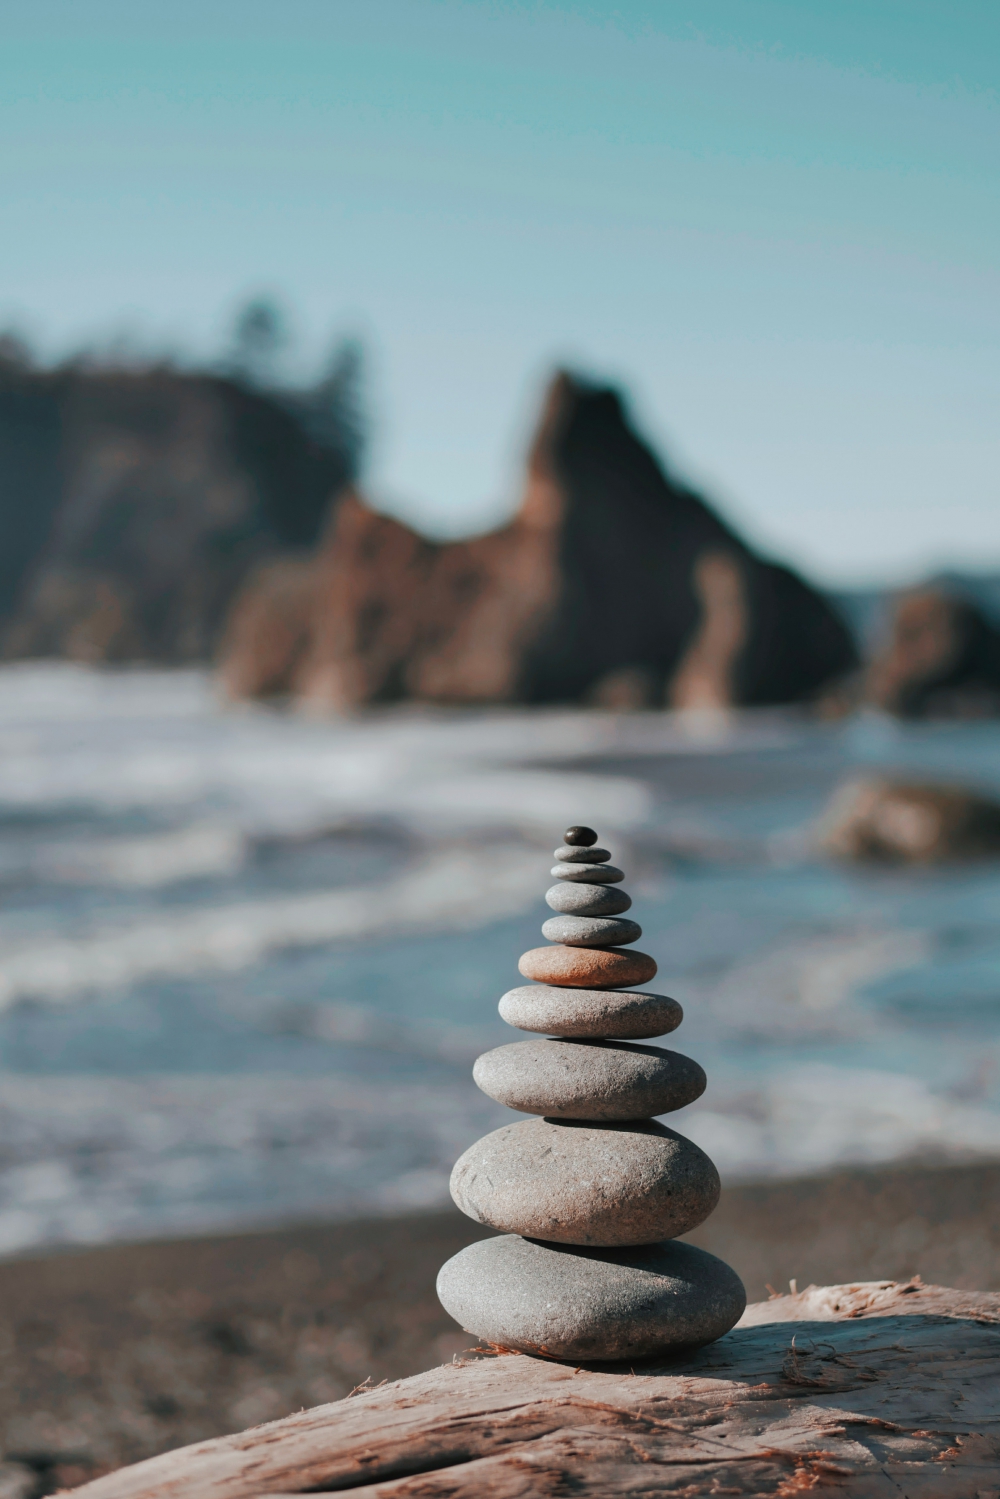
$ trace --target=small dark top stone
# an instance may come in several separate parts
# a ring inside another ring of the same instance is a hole
[[[577,847],[589,847],[597,842],[598,834],[587,826],[572,826],[565,831],[564,838],[565,844]]]

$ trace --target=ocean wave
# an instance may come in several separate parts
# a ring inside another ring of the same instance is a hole
[[[57,1242],[91,1243],[311,1218],[332,1219],[440,1206],[447,1203],[451,1164],[472,1141],[514,1117],[482,1094],[466,1078],[372,1089],[344,1077],[309,1079],[262,1075],[156,1076],[132,1079],[5,1076],[0,1091],[0,1254]],[[836,1167],[910,1158],[937,1161],[1000,1153],[1000,1115],[932,1091],[915,1078],[879,1070],[811,1066],[726,1096],[715,1088],[711,1106],[696,1105],[667,1120],[710,1153],[726,1181],[804,1174]]]
[[[742,1177],[807,1174],[838,1166],[871,1164],[908,1158],[931,1162],[974,1155],[1000,1156],[1000,1113],[932,1089],[921,1079],[895,1071],[801,1064],[728,1095],[713,1088],[711,1104],[697,1105],[671,1120],[712,1156],[725,1178],[738,1179]]]
[[[330,1219],[442,1205],[452,1162],[478,1135],[502,1122],[506,1112],[472,1087],[400,1084],[376,1092],[345,1079],[309,1079],[268,1076],[154,1076],[135,1080],[87,1077],[27,1077],[4,1074],[0,1091],[0,1254],[58,1242],[87,1243],[269,1223],[298,1216]]]
[[[568,710],[384,711],[353,720],[312,721],[259,708],[224,710],[205,672],[99,671],[49,663],[0,668],[0,872],[5,898],[0,924],[0,1250],[429,1206],[445,1201],[449,1166],[470,1141],[511,1116],[478,1093],[468,1073],[474,1052],[507,1039],[494,1005],[516,978],[517,942],[537,943],[553,838],[567,822],[592,821],[625,867],[645,947],[662,965],[656,987],[677,995],[687,1014],[675,1044],[707,1067],[709,1092],[674,1122],[711,1152],[728,1180],[898,1159],[1000,1152],[1000,995],[995,984],[999,875],[995,865],[918,872],[835,868],[821,859],[809,831],[831,786],[853,765],[898,762],[959,778],[997,762],[997,726],[829,728],[766,712],[702,720]]]
[[[200,974],[244,970],[278,950],[433,931],[444,932],[482,924],[485,912],[494,920],[523,911],[540,895],[539,858],[534,850],[493,845],[487,855],[467,848],[435,852],[393,880],[365,888],[317,892],[165,911],[150,918],[113,923],[74,937],[47,932],[34,939],[6,938],[0,945],[0,1010],[25,1000],[61,1005],[96,991],[120,990],[150,979],[189,978]]]
[[[574,710],[405,711],[360,719],[314,720],[279,715],[258,706],[222,710],[207,672],[96,671],[57,662],[0,667],[0,753],[4,766],[0,810],[149,807],[158,810],[224,806],[237,826],[249,833],[326,827],[345,817],[395,817],[425,829],[519,827],[538,832],[578,818],[581,807],[608,832],[642,828],[650,821],[653,799],[642,777],[571,768],[572,761],[625,755],[640,762],[660,756],[755,753],[794,746],[803,730],[778,716],[731,715],[709,730],[700,718],[666,713],[616,714]]]

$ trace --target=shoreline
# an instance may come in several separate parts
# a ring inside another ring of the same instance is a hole
[[[29,1499],[162,1451],[344,1397],[359,1384],[399,1378],[434,1367],[474,1344],[439,1307],[433,1290],[436,1271],[445,1258],[489,1232],[451,1208],[431,1212],[87,1248],[61,1248],[0,1263],[0,1321],[6,1346],[0,1385],[0,1443],[5,1461],[22,1464],[35,1476]],[[710,1220],[686,1239],[726,1259],[743,1277],[751,1302],[788,1286],[913,1277],[962,1289],[1000,1290],[1000,1159],[959,1164],[900,1164],[728,1187]]]

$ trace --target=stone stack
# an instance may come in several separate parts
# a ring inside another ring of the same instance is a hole
[[[712,1341],[734,1326],[745,1306],[744,1286],[720,1259],[676,1239],[705,1220],[717,1204],[721,1185],[714,1164],[696,1145],[652,1117],[684,1107],[703,1093],[707,1078],[699,1065],[681,1054],[638,1042],[676,1029],[683,1015],[674,999],[633,989],[655,977],[655,960],[631,948],[642,929],[624,914],[632,903],[618,885],[624,877],[590,828],[572,827],[558,850],[547,902],[556,913],[541,929],[551,945],[524,953],[518,969],[531,982],[502,997],[499,1011],[508,1024],[543,1036],[495,1048],[477,1059],[473,1078],[488,1096],[536,1118],[503,1126],[471,1146],[457,1162],[451,1178],[452,1197],[466,1215],[503,1232],[465,1248],[441,1268],[437,1290],[443,1306],[466,1330],[491,1344],[556,1359],[613,1361],[649,1358]]]

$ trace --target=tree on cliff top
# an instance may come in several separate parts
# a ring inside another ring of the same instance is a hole
[[[334,343],[319,379],[311,386],[291,387],[281,375],[281,359],[291,340],[287,318],[281,307],[269,297],[256,297],[244,304],[236,314],[229,349],[223,361],[223,371],[236,382],[266,394],[284,407],[313,441],[326,450],[340,455],[348,478],[355,479],[361,468],[366,436],[362,394],[363,372],[363,350],[357,338],[340,338]]]

